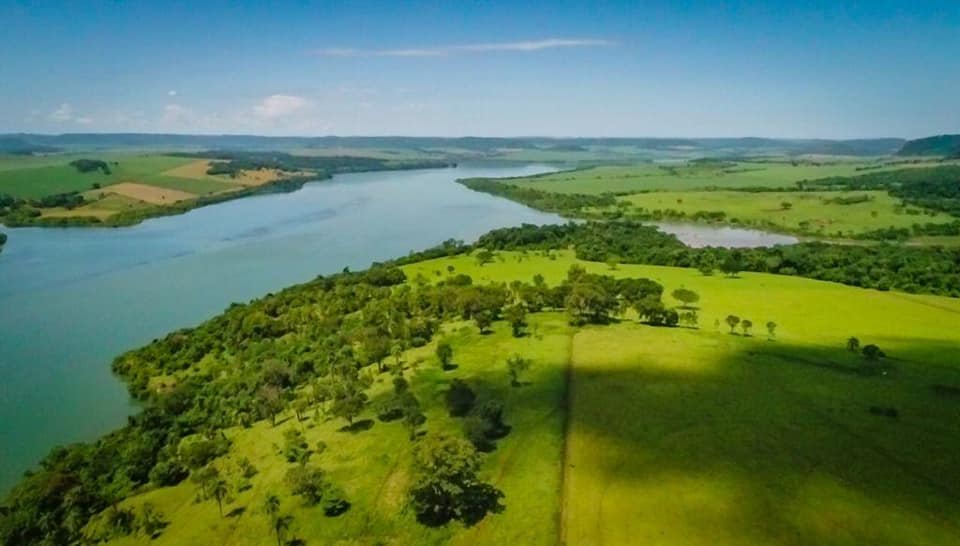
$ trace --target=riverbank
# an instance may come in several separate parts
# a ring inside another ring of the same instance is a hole
[[[538,212],[518,204],[470,191],[453,182],[457,177],[519,175],[554,170],[543,165],[521,166],[466,164],[453,168],[340,174],[289,193],[262,194],[194,209],[178,215],[155,218],[121,229],[88,226],[83,229],[13,228],[4,231],[11,236],[0,257],[0,329],[5,335],[0,347],[0,420],[0,490],[6,490],[54,445],[92,439],[124,423],[132,411],[124,388],[108,369],[114,356],[175,329],[195,324],[237,303],[347,267],[357,269],[450,239],[472,240],[493,228],[519,224],[564,222],[559,216]]]

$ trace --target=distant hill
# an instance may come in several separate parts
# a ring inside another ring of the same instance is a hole
[[[61,150],[57,147],[32,143],[22,138],[15,136],[0,136],[0,153],[18,155],[25,155],[39,153],[49,153]]]
[[[898,152],[898,155],[909,156],[945,156],[960,157],[960,134],[954,134],[952,135],[940,135],[907,141]]]
[[[904,145],[904,139],[889,138],[846,140],[812,139],[781,139],[754,137],[734,138],[626,138],[581,137],[577,138],[525,137],[436,137],[364,136],[272,137],[252,135],[210,135],[107,133],[75,133],[55,135],[33,134],[14,134],[0,135],[0,153],[36,153],[60,149],[75,152],[116,149],[177,151],[228,150],[257,151],[283,151],[328,149],[429,151],[433,154],[496,158],[507,151],[524,150],[541,150],[578,152],[615,149],[620,153],[639,153],[645,151],[657,154],[682,154],[686,156],[703,156],[726,157],[772,155],[828,155],[873,156],[894,154]]]

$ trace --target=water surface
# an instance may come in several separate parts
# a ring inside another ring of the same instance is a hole
[[[237,301],[244,301],[345,267],[364,268],[373,261],[387,259],[431,246],[451,237],[471,241],[490,229],[526,222],[540,224],[562,221],[557,215],[541,213],[515,203],[470,190],[452,181],[467,176],[522,176],[552,170],[541,166],[507,167],[463,166],[451,169],[351,174],[307,185],[293,193],[256,196],[193,210],[183,215],[158,218],[130,228],[31,228],[3,229],[10,235],[0,259],[0,491],[5,490],[54,445],[93,438],[124,423],[132,408],[123,385],[109,372],[112,357],[180,327],[195,325]]]

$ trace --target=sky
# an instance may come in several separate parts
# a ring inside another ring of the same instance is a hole
[[[418,2],[212,2],[0,1],[0,132],[141,132],[288,135],[533,136],[769,137],[806,138],[916,137],[960,131],[960,0],[609,1],[597,2],[446,1]]]

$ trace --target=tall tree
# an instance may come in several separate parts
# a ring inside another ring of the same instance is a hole
[[[733,334],[736,327],[740,322],[740,318],[734,315],[728,315],[725,320],[730,329],[730,333]]]

